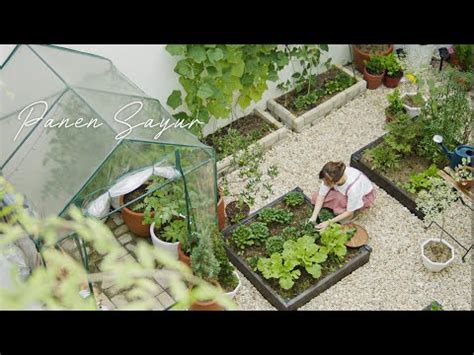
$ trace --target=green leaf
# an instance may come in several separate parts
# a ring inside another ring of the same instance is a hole
[[[197,94],[197,96],[204,100],[210,97],[214,94],[214,91],[211,85],[207,83],[203,83],[199,88]]]
[[[239,95],[238,102],[239,106],[244,109],[248,107],[249,106],[251,102],[251,98],[245,95],[241,95],[240,97]]]
[[[224,54],[222,50],[219,48],[214,48],[216,49],[211,49],[207,51],[207,55],[209,59],[211,62],[215,62],[220,60],[224,58]]]
[[[186,45],[168,45],[164,48],[172,55],[175,56],[184,55],[186,52]]]
[[[313,276],[313,278],[319,278],[321,275],[321,266],[318,264],[313,264],[310,266],[305,268],[307,272]]]
[[[190,56],[195,62],[200,63],[204,62],[205,61],[207,57],[205,48],[201,45],[191,45],[189,49],[189,54]]]
[[[319,47],[320,45],[320,49],[327,52],[329,50],[329,46],[325,44],[320,44]]]
[[[190,63],[185,59],[181,59],[177,64],[175,68],[175,72],[189,79],[193,79],[195,78],[194,71]]]
[[[178,107],[182,104],[182,96],[181,91],[177,90],[174,90],[170,95],[167,100],[167,105],[171,107],[172,109],[176,109]]]
[[[245,63],[241,60],[238,61],[232,66],[231,73],[233,75],[240,78],[243,75],[245,67]]]

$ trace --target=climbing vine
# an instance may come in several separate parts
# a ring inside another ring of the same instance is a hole
[[[179,80],[185,92],[184,99],[182,90],[174,90],[167,99],[167,104],[173,109],[180,110],[174,117],[185,120],[198,119],[202,122],[207,123],[211,117],[220,118],[227,118],[232,111],[235,97],[237,94],[237,104],[243,109],[247,108],[251,103],[259,101],[268,87],[266,81],[278,81],[278,72],[288,64],[289,60],[287,53],[276,45],[194,45],[167,45],[166,50],[172,55],[180,58],[176,64],[174,70],[179,76]],[[201,129],[197,124],[194,128]]]

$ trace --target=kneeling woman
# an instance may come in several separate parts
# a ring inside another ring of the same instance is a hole
[[[322,181],[320,189],[311,198],[312,202],[315,206],[310,221],[314,224],[322,207],[332,209],[336,215],[333,219],[320,223],[315,227],[319,229],[324,229],[332,222],[346,223],[351,221],[358,210],[364,209],[372,206],[375,199],[375,189],[371,181],[360,171],[352,167],[348,167],[342,162],[329,162],[324,165],[318,176]]]

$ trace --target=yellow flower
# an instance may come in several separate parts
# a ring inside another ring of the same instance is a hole
[[[415,75],[411,73],[408,73],[405,75],[408,80],[412,83],[415,84],[417,81],[417,79]]]

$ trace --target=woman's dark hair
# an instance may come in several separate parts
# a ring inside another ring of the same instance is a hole
[[[319,178],[322,179],[326,178],[335,183],[341,179],[345,171],[346,167],[346,165],[341,161],[339,162],[329,162],[325,164],[319,174]]]

